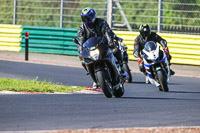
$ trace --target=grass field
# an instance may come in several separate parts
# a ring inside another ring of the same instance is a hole
[[[29,92],[39,92],[46,93],[63,92],[70,92],[82,90],[87,88],[86,87],[72,86],[64,86],[59,84],[55,84],[51,82],[43,81],[38,81],[37,78],[36,78],[32,80],[20,80],[14,79],[0,78],[0,91],[13,91],[18,92],[22,91]]]

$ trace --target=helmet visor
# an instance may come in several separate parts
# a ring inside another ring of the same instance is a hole
[[[151,36],[150,35],[150,30],[142,32],[141,33],[141,34],[143,38]]]
[[[92,18],[90,16],[86,15],[85,16],[81,16],[83,22],[85,23],[92,22]]]

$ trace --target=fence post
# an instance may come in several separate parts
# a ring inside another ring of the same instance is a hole
[[[128,20],[127,19],[125,14],[120,3],[119,4],[119,0],[115,0],[115,2],[120,12],[120,13],[122,16],[125,22],[125,24],[126,24],[129,31],[132,31],[132,29],[130,25]]]
[[[14,0],[14,4],[13,9],[14,7],[13,12],[13,23],[14,25],[17,24],[17,0]]]
[[[107,22],[110,27],[111,29],[112,27],[112,6],[113,0],[107,0]]]
[[[29,39],[29,32],[26,32],[25,35],[25,60],[28,61],[28,49],[29,45],[28,47]]]
[[[64,27],[63,26],[63,13],[64,1],[62,0],[61,1],[60,6],[61,4],[60,9],[60,28]]]
[[[158,5],[158,19],[157,32],[162,32],[163,24],[163,0],[159,0]]]

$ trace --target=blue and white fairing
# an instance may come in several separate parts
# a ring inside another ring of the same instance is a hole
[[[160,85],[155,79],[154,75],[150,69],[152,68],[149,68],[153,66],[155,67],[155,71],[157,71],[161,69],[165,69],[166,74],[168,78],[168,82],[170,77],[168,61],[166,55],[163,51],[160,50],[160,46],[153,42],[153,43],[150,44],[152,45],[145,45],[144,49],[142,50],[144,57],[143,56],[144,65],[146,72],[150,82],[155,85],[158,86]],[[162,67],[164,66],[160,64],[165,64],[166,67],[164,68]],[[159,53],[163,52],[162,53],[162,54]]]

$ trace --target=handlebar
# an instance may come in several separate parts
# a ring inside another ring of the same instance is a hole
[[[78,40],[79,39],[73,38],[72,37],[72,41],[77,44],[80,45],[80,44]]]

